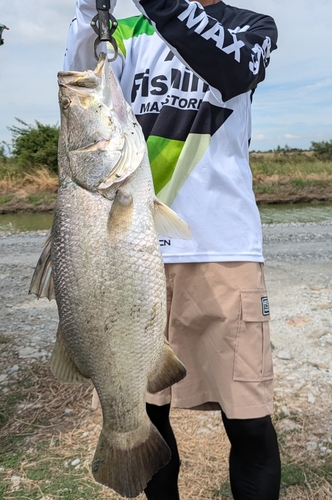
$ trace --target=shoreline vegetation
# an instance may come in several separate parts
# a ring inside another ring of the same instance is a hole
[[[280,148],[269,153],[255,152],[250,153],[250,163],[253,175],[253,187],[257,204],[271,204],[332,202],[332,160],[321,160],[311,151],[295,151]],[[58,183],[57,173],[45,166],[21,166],[10,159],[0,159],[0,214],[26,212],[50,212],[54,210],[57,195]]]
[[[49,212],[54,210],[58,187],[57,164],[58,143],[60,130],[59,126],[45,125],[36,120],[34,124],[29,124],[20,119],[16,118],[18,124],[8,128],[12,133],[12,140],[11,145],[3,141],[0,145],[0,213],[37,212]],[[315,202],[332,202],[332,140],[328,141],[311,142],[310,150],[292,149],[287,145],[268,152],[258,152],[254,151],[250,153],[250,164],[253,176],[253,187],[257,204],[277,204]]]

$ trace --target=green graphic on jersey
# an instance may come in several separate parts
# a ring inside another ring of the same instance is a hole
[[[163,202],[170,206],[194,169],[210,146],[211,138],[232,114],[233,110],[213,105],[208,102],[202,102],[198,110],[181,109],[167,105],[163,106],[159,114],[149,113],[138,115],[138,120],[148,137],[147,141],[152,172],[156,193]]]
[[[171,206],[180,190],[209,146],[211,138],[210,134],[205,134],[201,135],[195,134],[189,134],[185,142],[167,139],[155,136],[150,136],[148,140],[148,146],[149,156],[156,194],[160,200],[169,206]]]
[[[149,136],[147,143],[150,163],[154,182],[155,192],[159,193],[164,186],[169,182],[173,174],[175,167],[184,145],[183,141],[174,140],[155,136]]]
[[[155,31],[152,25],[142,16],[136,16],[124,19],[118,21],[118,26],[114,32],[113,36],[117,43],[119,50],[125,58],[126,52],[125,41],[143,34],[148,35],[153,35]],[[111,44],[108,44],[108,49],[111,49]]]

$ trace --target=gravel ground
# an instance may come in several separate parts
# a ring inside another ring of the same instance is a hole
[[[295,413],[314,416],[321,430],[307,437],[307,450],[319,448],[323,451],[332,452],[324,446],[332,434],[332,421],[329,414],[332,396],[332,222],[318,223],[271,224],[263,226],[266,264],[265,269],[271,309],[271,337],[274,357],[276,406],[286,417]],[[46,360],[51,351],[57,324],[56,304],[45,299],[38,300],[28,294],[29,283],[46,235],[46,231],[17,234],[0,234],[0,352],[1,356],[0,379],[0,390],[7,392],[7,383],[13,378],[25,363],[31,363],[37,359]],[[283,418],[282,423],[284,430],[290,430],[296,425],[291,418]]]

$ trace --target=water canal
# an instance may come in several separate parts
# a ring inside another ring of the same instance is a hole
[[[282,204],[260,205],[259,208],[263,224],[280,223],[305,222],[320,222],[328,220],[332,220],[332,203],[314,203],[302,204]],[[16,214],[0,214],[0,232],[20,232],[42,230],[50,229],[53,219],[53,213],[20,213]]]

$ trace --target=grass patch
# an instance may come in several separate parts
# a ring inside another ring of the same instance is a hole
[[[311,153],[306,152],[290,153],[286,154],[276,152],[272,153],[250,153],[250,164],[254,176],[257,175],[271,176],[276,174],[302,177],[312,174],[327,175],[332,175],[332,161],[322,161],[318,159]]]
[[[6,196],[0,196],[0,205],[5,204],[11,201],[14,197],[14,195],[8,195]]]
[[[294,463],[283,463],[281,470],[281,483],[284,489],[290,486],[299,485],[304,485],[306,482],[306,474],[304,470],[304,467],[298,464]]]
[[[262,203],[328,201],[332,201],[332,161],[321,161],[311,152],[290,152],[281,150],[269,153],[250,153],[250,161],[253,177],[253,187],[257,202]],[[7,212],[28,211],[48,211],[54,208],[49,199],[38,198],[38,195],[51,194],[56,195],[58,187],[58,176],[45,167],[35,167],[23,168],[19,163],[15,163],[11,158],[4,162],[0,162],[0,194],[4,199],[0,204],[3,213]],[[5,198],[4,197],[15,195],[14,199]]]
[[[218,498],[224,498],[226,499],[233,498],[231,488],[229,482],[226,482],[222,484],[219,490],[214,490],[213,494]]]
[[[28,195],[27,198],[28,202],[34,205],[35,206],[39,206],[48,200],[52,200],[56,199],[57,195],[55,194],[46,194],[38,195],[40,194],[35,194],[33,195]]]
[[[315,468],[313,468],[313,473],[327,481],[328,483],[332,485],[332,459],[329,460],[319,466]]]
[[[0,171],[0,195],[7,195],[18,194],[21,195],[30,195],[42,193],[49,193],[54,194],[57,192],[58,184],[58,176],[45,168],[33,168],[31,169],[13,173],[11,170],[7,170],[6,173]]]
[[[0,482],[0,488],[5,496],[6,500],[19,499],[39,500],[43,497],[48,497],[52,499],[71,500],[76,499],[85,500],[89,500],[100,497],[103,487],[97,483],[90,477],[88,467],[80,464],[75,467],[70,464],[77,456],[77,454],[65,460],[61,452],[57,454],[57,450],[46,448],[42,449],[40,446],[34,450],[32,455],[31,451],[29,452],[21,453],[16,464],[9,460],[4,463],[5,472],[6,472],[4,481]],[[13,476],[16,476],[16,481],[13,481]],[[15,471],[19,471],[17,475]]]

